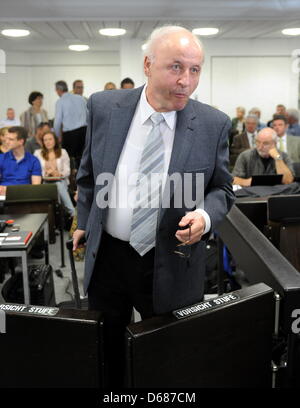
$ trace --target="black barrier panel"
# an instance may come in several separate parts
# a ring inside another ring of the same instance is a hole
[[[159,387],[271,387],[271,365],[272,335],[274,328],[274,292],[264,284],[259,284],[233,292],[237,297],[215,307],[195,307],[191,310],[199,310],[199,313],[191,314],[185,319],[178,319],[171,314],[153,318],[128,326],[127,343],[127,361],[128,365],[127,380],[127,386],[140,388]]]
[[[1,315],[3,322],[3,312],[5,312],[5,333],[0,333],[1,366],[0,375],[0,387],[49,387],[53,388],[60,387],[86,387],[99,388],[103,385],[102,367],[103,361],[102,346],[102,322],[100,313],[90,311],[49,308],[40,306],[31,311],[23,305],[18,306],[25,307],[23,311],[13,306],[9,311],[9,304],[0,305]]]
[[[263,282],[279,293],[282,298],[280,308],[280,313],[281,329],[287,334],[291,333],[292,319],[292,311],[300,308],[300,274],[287,260],[268,240],[242,213],[235,205],[227,215],[218,230],[221,238],[228,248],[239,268],[244,271],[250,283],[254,283]]]

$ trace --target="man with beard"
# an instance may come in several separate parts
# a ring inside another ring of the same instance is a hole
[[[282,181],[283,184],[289,184],[293,182],[293,166],[289,157],[286,153],[281,151],[276,148],[277,138],[276,132],[270,128],[263,128],[257,135],[255,140],[256,146],[255,148],[246,150],[239,155],[235,164],[232,174],[234,178],[233,180],[233,184],[237,184],[244,187],[251,185],[252,177],[254,175],[283,174]]]

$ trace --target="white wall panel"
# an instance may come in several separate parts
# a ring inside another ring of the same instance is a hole
[[[235,108],[240,105],[245,107],[247,111],[255,106],[259,107],[262,112],[261,121],[266,122],[271,118],[277,104],[282,103],[288,107],[292,106],[296,106],[293,78],[291,75],[291,64],[290,57],[281,56],[267,56],[265,57],[213,57],[211,64],[211,86],[212,104],[232,117],[235,116]]]
[[[53,86],[57,80],[65,80],[71,90],[74,79],[83,79],[85,86],[84,96],[90,96],[92,93],[103,89],[106,82],[112,81],[118,84],[120,81],[120,74],[119,53],[113,52],[94,53],[82,55],[70,53],[44,53],[8,53],[6,73],[0,75],[0,119],[5,117],[7,107],[14,107],[18,116],[29,107],[28,101],[28,97],[31,91],[36,90],[44,94],[44,107],[48,112],[50,118],[54,118],[55,104],[58,97]]]

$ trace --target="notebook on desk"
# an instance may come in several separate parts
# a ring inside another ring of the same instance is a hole
[[[272,186],[277,185],[282,183],[282,174],[271,174],[267,175],[253,175],[252,178],[251,186]]]

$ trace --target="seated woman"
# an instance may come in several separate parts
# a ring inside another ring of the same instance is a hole
[[[44,134],[42,138],[42,149],[35,150],[34,155],[40,160],[44,182],[56,182],[60,198],[63,204],[66,208],[72,218],[75,214],[75,209],[74,207],[68,191],[68,185],[69,183],[68,178],[70,174],[70,159],[66,150],[61,148],[59,144],[58,139],[54,133],[49,131]]]
[[[5,153],[9,150],[9,149],[6,143],[7,143],[7,139],[8,131],[9,127],[4,127],[0,129],[0,154]]]

